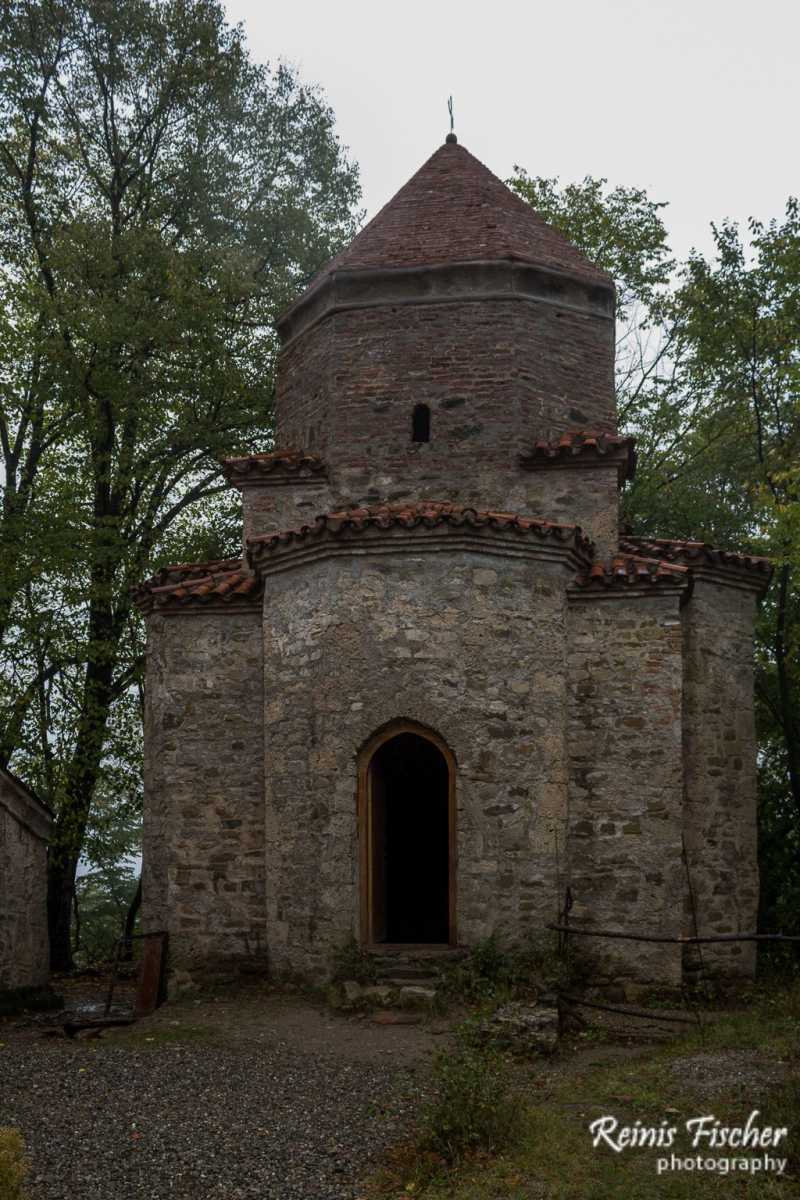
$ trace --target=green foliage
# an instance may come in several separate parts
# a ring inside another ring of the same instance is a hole
[[[24,1140],[16,1129],[6,1127],[0,1129],[0,1197],[4,1200],[26,1200],[29,1194],[25,1185],[29,1172],[29,1164],[26,1156]]]
[[[437,990],[443,1002],[483,1003],[509,997],[523,981],[531,982],[515,954],[503,948],[497,935],[493,934],[474,945],[467,956],[444,969],[441,984]]]
[[[519,1128],[520,1107],[512,1093],[507,1069],[501,1056],[492,1050],[478,1047],[465,1039],[454,1050],[441,1052],[435,1060],[432,1080],[433,1096],[423,1111],[420,1124],[419,1148],[438,1156],[446,1163],[453,1164],[476,1152],[499,1153],[511,1144]]]
[[[565,957],[557,953],[554,934],[534,935],[524,943],[505,946],[495,932],[473,946],[465,958],[444,969],[437,994],[441,1004],[458,1003],[477,1004],[498,1003],[539,991],[551,991],[575,982],[577,969],[571,955]]]
[[[670,508],[680,527],[675,532],[773,558],[776,578],[759,614],[756,632],[756,682],[760,791],[760,853],[763,887],[761,914],[762,926],[773,931],[800,932],[800,857],[797,853],[800,824],[800,437],[800,212],[796,201],[789,200],[783,221],[750,222],[747,239],[731,222],[714,228],[715,254],[712,262],[695,253],[686,265],[674,299],[680,360],[677,384],[691,406],[691,419],[685,431],[653,462],[627,500],[634,520],[641,513],[650,525],[664,521]]]
[[[109,861],[104,866],[91,869],[77,878],[75,891],[74,948],[76,963],[81,966],[108,962],[113,958],[118,940],[123,935],[126,916],[138,884],[138,872],[124,862]]]
[[[592,262],[604,269],[613,277],[617,286],[618,319],[623,320],[633,304],[652,305],[663,293],[674,267],[661,214],[667,203],[651,201],[643,189],[619,186],[609,190],[605,179],[586,177],[581,182],[560,186],[558,178],[531,177],[521,166],[514,166],[515,175],[508,182],[509,186],[541,216],[564,234],[567,239],[582,250]]]
[[[376,976],[374,962],[352,935],[347,941],[334,952],[332,959],[332,978],[334,982],[354,981],[364,985],[374,984]]]
[[[669,304],[675,264],[670,251],[662,213],[667,204],[651,200],[643,189],[620,186],[609,188],[606,180],[587,177],[579,183],[560,185],[559,180],[531,177],[518,165],[509,185],[543,217],[614,279],[617,292],[617,332],[615,364],[617,404],[621,425],[638,436],[640,456],[645,462],[653,449],[674,432],[676,413],[669,386],[675,367],[675,320]]]
[[[800,823],[787,788],[785,754],[780,738],[774,728],[763,731],[759,771],[759,862],[761,879],[759,925],[766,931],[800,935]],[[759,947],[759,972],[766,974],[800,974],[800,945],[795,943],[765,943]]]
[[[218,0],[8,1],[0,14],[0,338],[0,763],[10,761],[58,813],[51,853],[51,924],[61,956],[74,869],[88,839],[104,840],[102,809],[124,808],[123,823],[141,802],[140,776],[143,627],[132,604],[131,585],[165,562],[237,553],[238,536],[218,460],[226,454],[270,447],[275,339],[272,320],[314,271],[355,232],[358,176],[335,135],[333,114],[318,90],[303,83],[290,66],[262,67],[249,60],[241,29],[229,26]]]
[[[401,1148],[370,1194],[396,1197],[411,1194],[430,1200],[531,1200],[572,1200],[587,1197],[596,1200],[725,1200],[734,1195],[745,1200],[797,1196],[799,1130],[800,1124],[797,1063],[800,990],[796,984],[756,996],[748,1008],[722,1012],[706,1026],[703,1039],[695,1030],[665,1045],[636,1047],[629,1055],[562,1062],[558,1070],[526,1081],[526,1104],[517,1103],[518,1123],[499,1152],[447,1157],[418,1146]],[[780,1157],[788,1157],[786,1176],[729,1176],[709,1171],[654,1173],[659,1151],[652,1147],[630,1148],[621,1153],[593,1145],[587,1124],[600,1114],[612,1114],[624,1125],[658,1126],[668,1113],[677,1126],[700,1113],[713,1113],[726,1125],[743,1125],[754,1108],[760,1109],[760,1126],[789,1127],[789,1140],[781,1144]],[[452,1074],[469,1095],[480,1059],[471,1068],[455,1067]],[[775,1087],[768,1080],[788,1066],[786,1082]],[[458,1082],[447,1092],[458,1105]],[[500,1087],[508,1080],[501,1068]]]

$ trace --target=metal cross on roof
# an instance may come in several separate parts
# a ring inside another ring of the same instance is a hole
[[[450,120],[450,131],[445,142],[452,143],[458,142],[454,130],[454,120],[453,99],[452,94],[448,99],[448,109]]]

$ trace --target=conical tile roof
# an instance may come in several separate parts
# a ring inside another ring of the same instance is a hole
[[[466,149],[457,143],[444,143],[338,256],[332,259],[314,279],[309,290],[314,290],[333,272],[343,270],[407,268],[486,260],[517,260],[576,275],[589,282],[610,285],[612,279],[540,216]]]

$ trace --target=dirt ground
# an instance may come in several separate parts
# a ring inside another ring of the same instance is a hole
[[[255,984],[199,997],[189,995],[171,1001],[131,1026],[105,1029],[98,1036],[121,1043],[146,1039],[192,1040],[203,1036],[216,1045],[239,1049],[253,1043],[270,1043],[359,1062],[380,1062],[389,1057],[396,1065],[411,1066],[425,1061],[446,1043],[457,1015],[445,1019],[410,1011],[345,1012],[332,1009],[324,1000],[301,992]],[[64,999],[64,1012],[25,1015],[8,1021],[2,1027],[4,1041],[37,1039],[61,1028],[67,1020],[102,1020],[108,986],[106,977],[55,980],[54,987]],[[111,1015],[122,1015],[133,1009],[134,983],[120,980],[115,984]]]
[[[442,1016],[400,1011],[367,1013],[334,1011],[319,997],[256,984],[172,1001],[136,1024],[66,1034],[63,1025],[101,1017],[108,983],[100,977],[56,981],[67,1012],[32,1014],[0,1022],[0,1124],[18,1125],[26,1138],[32,1162],[31,1200],[163,1200],[354,1200],[363,1195],[363,1180],[391,1146],[407,1138],[429,1093],[429,1068],[436,1052],[453,1045],[453,1032],[465,1013]],[[647,1073],[654,1049],[688,1028],[590,1012],[584,1027],[578,1025],[553,1056],[518,1061],[514,1073],[521,1098],[585,1115],[594,1105],[586,1085],[596,1071]],[[720,1090],[754,1097],[784,1080],[787,1066],[779,1057],[713,1045],[692,1044],[662,1072],[666,1096],[710,1097]],[[133,983],[123,982],[116,986],[112,1014],[119,1016],[132,1012]]]
[[[68,1006],[64,1012],[31,1014],[0,1022],[0,1124],[18,1127],[24,1135],[31,1161],[30,1200],[212,1200],[350,1200],[360,1194],[360,1180],[389,1145],[406,1136],[424,1099],[428,1063],[449,1038],[449,1023],[412,1013],[364,1014],[334,1012],[320,999],[258,986],[174,1001],[132,1025],[74,1030],[76,1024],[101,1018],[106,990],[104,979],[55,981]],[[116,989],[111,1016],[132,1012],[133,988],[125,983]]]

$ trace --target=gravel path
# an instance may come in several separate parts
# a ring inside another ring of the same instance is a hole
[[[786,1062],[755,1054],[750,1050],[720,1050],[703,1052],[673,1060],[670,1070],[692,1094],[700,1098],[711,1097],[723,1091],[732,1092],[739,1095],[742,1099],[751,1098],[777,1086],[788,1078],[789,1070]]]
[[[357,1182],[371,1158],[401,1134],[414,1106],[412,1077],[407,1068],[390,1063],[351,1062],[283,1044],[224,1047],[177,1042],[146,1046],[100,1041],[28,1040],[8,1043],[0,1051],[0,1124],[16,1124],[25,1135],[33,1165],[31,1180],[32,1200],[294,1200],[338,1200],[358,1196]]]

